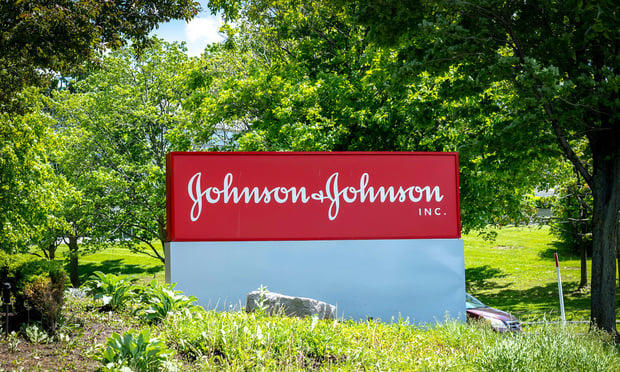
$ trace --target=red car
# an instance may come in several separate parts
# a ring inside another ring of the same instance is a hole
[[[487,321],[493,329],[498,332],[518,332],[522,330],[520,322],[516,317],[506,312],[489,307],[473,296],[467,293],[466,294],[466,316],[468,322],[481,321]]]

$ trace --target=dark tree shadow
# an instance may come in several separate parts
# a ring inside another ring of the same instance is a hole
[[[107,274],[124,275],[153,275],[163,270],[163,264],[161,267],[157,266],[148,266],[136,264],[126,264],[120,259],[112,259],[110,260],[106,260],[96,263],[85,263],[79,265],[79,272],[80,280],[82,283],[89,279],[92,274],[97,271],[100,271]]]
[[[465,269],[466,285],[468,291],[472,291],[484,289],[501,288],[505,288],[511,284],[507,284],[501,285],[493,281],[490,281],[490,279],[502,278],[507,276],[507,274],[503,273],[501,269],[495,268],[488,265],[481,266],[473,267]]]
[[[579,252],[568,246],[567,245],[557,241],[554,241],[551,243],[552,247],[547,249],[539,252],[538,254],[540,258],[545,259],[554,260],[554,253],[557,252],[560,260],[564,259],[569,260],[576,260],[580,259]],[[587,254],[590,255],[591,251]]]
[[[480,300],[490,306],[511,312],[520,317],[541,320],[548,315],[552,317],[559,316],[560,312],[560,304],[558,292],[558,287],[556,283],[550,283],[543,286],[538,286],[521,290],[510,289],[506,288],[495,293],[475,294]],[[578,291],[578,281],[571,282],[563,282],[562,286],[564,295],[563,299],[566,313],[578,310],[590,310],[590,294]],[[620,299],[616,298],[617,306],[620,305]],[[616,314],[620,315],[620,309],[618,309]],[[528,313],[528,311],[535,311],[535,313]]]

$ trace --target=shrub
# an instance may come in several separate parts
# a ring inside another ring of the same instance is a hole
[[[10,254],[0,251],[0,282],[11,284],[11,292],[13,299],[13,310],[18,315],[14,326],[18,326],[27,319],[43,319],[46,327],[53,332],[54,326],[63,304],[64,285],[66,276],[60,262],[48,260],[26,254]]]
[[[49,332],[50,335],[55,335],[58,323],[58,319],[60,318],[64,301],[65,275],[57,276],[54,273],[51,277],[39,276],[32,283],[27,283],[24,292],[27,302],[37,311],[41,314],[43,329]]]

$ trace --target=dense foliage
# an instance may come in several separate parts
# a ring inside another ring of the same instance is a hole
[[[165,1],[159,0],[146,2],[118,0],[114,1],[61,0],[53,1],[32,0],[30,1],[4,1],[0,3],[0,35],[0,112],[6,112],[18,107],[13,99],[21,89],[32,84],[45,84],[52,74],[74,72],[87,60],[94,60],[107,49],[114,49],[131,39],[142,44],[150,31],[160,23],[173,19],[191,19],[198,11],[199,4],[190,0]]]
[[[82,193],[64,210],[75,229],[69,235],[104,240],[119,239],[134,249],[141,249],[145,253],[164,259],[151,243],[158,240],[163,243],[165,239],[165,157],[168,152],[189,149],[187,128],[200,127],[201,121],[190,123],[189,113],[181,106],[187,94],[182,78],[184,70],[189,62],[184,46],[166,43],[157,39],[150,39],[150,47],[140,51],[127,47],[111,53],[103,59],[103,66],[92,70],[82,79],[72,84],[72,89],[55,93],[49,103],[57,130],[64,142],[65,151],[58,160],[60,172]],[[150,246],[145,251],[134,242],[143,242]],[[208,131],[208,127],[202,127],[202,131]]]
[[[13,318],[12,328],[18,329],[21,324],[36,320],[41,321],[44,329],[52,335],[56,332],[57,325],[63,306],[66,275],[60,262],[43,259],[26,254],[8,254],[0,250],[0,282],[2,286],[2,304],[11,303]],[[8,298],[3,295],[8,294]]]
[[[615,333],[614,308],[617,246],[619,241],[620,186],[619,63],[620,16],[618,3],[611,1],[585,3],[577,1],[562,2],[448,1],[394,1],[370,2],[351,0],[335,0],[325,3],[306,1],[259,1],[247,3],[233,0],[218,0],[210,3],[211,7],[224,11],[230,19],[240,22],[249,18],[263,32],[265,19],[274,30],[294,31],[300,22],[288,23],[288,14],[311,14],[313,10],[325,7],[363,30],[366,42],[374,42],[391,51],[392,67],[385,76],[390,84],[390,92],[398,92],[415,86],[414,92],[420,92],[420,82],[430,75],[436,94],[422,101],[428,115],[424,121],[414,118],[417,125],[437,132],[458,133],[459,140],[469,134],[473,137],[458,148],[465,158],[462,163],[464,198],[474,200],[504,187],[514,190],[517,197],[513,199],[500,192],[501,198],[488,201],[491,207],[474,212],[485,217],[488,209],[493,217],[501,213],[498,205],[510,213],[518,203],[522,187],[544,183],[545,163],[565,156],[593,191],[593,233],[592,320]],[[485,187],[471,187],[487,179],[484,174],[491,174]],[[471,218],[466,206],[463,212],[464,222]],[[324,31],[317,36],[330,35]]]
[[[56,239],[47,232],[68,228],[55,217],[62,206],[65,193],[73,193],[60,176],[56,177],[49,156],[55,146],[53,126],[45,114],[38,98],[34,97],[29,86],[50,87],[52,79],[58,81],[59,75],[80,76],[85,67],[99,60],[103,52],[117,48],[131,40],[136,47],[148,45],[146,38],[150,31],[160,23],[172,19],[189,19],[197,13],[200,4],[189,0],[169,1],[116,1],[60,0],[56,1],[4,1],[0,3],[0,110],[0,240],[0,250],[7,251],[23,250],[27,245],[47,241],[48,248]]]
[[[413,79],[406,70],[396,49],[381,47],[368,38],[369,28],[354,23],[355,17],[341,8],[324,2],[265,1],[241,4],[233,15],[235,27],[229,26],[227,42],[223,46],[209,49],[192,74],[193,95],[188,105],[207,121],[237,132],[234,149],[258,151],[458,151],[460,156],[462,222],[465,230],[481,229],[490,224],[506,224],[529,220],[531,210],[526,204],[524,196],[546,180],[547,172],[536,171],[546,167],[542,156],[533,152],[526,163],[517,155],[498,154],[497,148],[513,149],[512,138],[498,136],[494,128],[508,123],[514,117],[505,107],[516,101],[516,97],[505,83],[477,90],[464,86],[461,81],[465,74],[455,66],[447,71],[420,74]]]
[[[620,210],[620,100],[619,95],[620,77],[618,73],[620,28],[619,5],[611,0],[589,3],[574,1],[563,2],[445,1],[411,2],[387,1],[380,6],[356,1],[337,1],[357,17],[358,22],[368,25],[379,42],[396,47],[405,70],[414,77],[421,72],[440,73],[457,65],[462,74],[459,82],[466,96],[494,86],[508,86],[515,100],[504,103],[504,109],[511,113],[512,118],[492,126],[492,131],[510,146],[507,152],[504,146],[494,147],[499,161],[516,157],[527,163],[538,156],[551,157],[561,155],[570,161],[593,192],[592,320],[617,335],[614,313],[617,246],[620,240],[618,214]],[[384,21],[394,15],[389,25]],[[581,153],[583,143],[587,148]]]

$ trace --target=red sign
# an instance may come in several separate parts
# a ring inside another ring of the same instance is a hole
[[[289,240],[384,239],[411,239],[460,238],[460,220],[458,166],[458,155],[454,153],[368,152],[310,153],[176,152],[167,155],[167,241]]]

